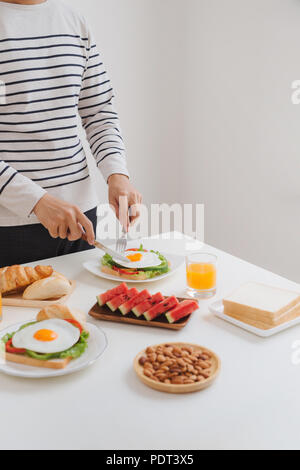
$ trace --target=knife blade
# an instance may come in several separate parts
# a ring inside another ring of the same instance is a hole
[[[125,256],[118,252],[102,244],[100,241],[96,240],[95,241],[95,247],[102,250],[106,253],[119,260],[127,264],[129,261]]]

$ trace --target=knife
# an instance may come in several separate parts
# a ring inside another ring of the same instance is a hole
[[[95,240],[94,246],[102,250],[106,253],[119,260],[127,264],[130,261],[125,256],[114,250],[105,246],[99,241],[97,240]]]
[[[104,244],[97,240],[95,240],[94,245],[94,246],[108,254],[127,264],[128,262],[129,264],[129,259],[120,253],[110,248],[105,246]],[[83,228],[82,229],[82,239],[87,242],[87,238]]]

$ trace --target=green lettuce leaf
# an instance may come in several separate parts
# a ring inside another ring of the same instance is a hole
[[[151,250],[151,252],[156,254],[159,258],[161,260],[161,264],[159,266],[143,268],[137,268],[133,271],[145,272],[148,278],[152,278],[168,272],[170,271],[169,265],[167,260],[161,253],[157,251]],[[123,269],[127,269],[115,262],[109,254],[105,254],[101,261],[102,265],[107,266],[111,268],[114,266]],[[144,251],[143,246],[144,245],[140,245],[138,251]],[[131,278],[134,279],[134,274]],[[128,269],[129,272],[133,270]]]

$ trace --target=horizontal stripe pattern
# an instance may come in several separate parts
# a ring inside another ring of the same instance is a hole
[[[117,114],[113,108],[113,89],[94,42],[87,35],[72,33],[79,27],[75,23],[70,32],[62,30],[60,34],[29,34],[20,34],[12,29],[8,37],[0,37],[0,223],[1,221],[1,205],[10,208],[10,200],[14,198],[14,193],[24,186],[24,195],[38,186],[48,191],[52,190],[63,198],[63,190],[68,191],[71,186],[82,188],[89,178],[89,168],[84,150],[78,136],[78,113],[81,118],[96,164],[103,171],[105,161],[113,161],[117,173],[126,168],[125,152]],[[60,21],[62,25],[70,24],[69,9],[63,21],[58,12],[53,8],[52,14],[56,16],[56,29]],[[83,189],[74,190],[75,203],[85,197]],[[7,10],[1,9],[0,22],[0,35],[1,31],[2,13]],[[35,24],[26,30],[35,31]],[[84,31],[83,23],[79,30]]]

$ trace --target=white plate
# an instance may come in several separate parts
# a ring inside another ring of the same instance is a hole
[[[163,254],[170,263],[170,270],[169,272],[156,277],[144,280],[137,280],[125,279],[120,277],[107,274],[101,271],[101,259],[102,257],[100,252],[100,256],[92,260],[83,263],[84,268],[93,274],[99,277],[110,280],[118,282],[135,283],[143,283],[154,282],[165,278],[175,273],[185,262],[184,256],[177,255],[171,254]]]
[[[84,354],[79,358],[71,361],[65,369],[60,370],[56,370],[40,368],[18,364],[11,362],[1,362],[1,355],[0,358],[0,371],[8,375],[25,378],[34,378],[32,379],[48,378],[72,374],[81,370],[93,364],[104,352],[107,346],[107,339],[105,333],[100,329],[91,323],[87,323],[87,328],[90,334],[88,341],[88,347]],[[22,322],[0,331],[0,339],[7,334],[18,330],[25,322]]]
[[[288,329],[296,325],[300,324],[300,318],[298,318],[286,323],[268,330],[263,330],[247,324],[228,316],[228,315],[224,314],[224,307],[222,301],[218,301],[209,306],[210,311],[214,314],[219,318],[224,320],[236,326],[252,333],[258,336],[266,338],[272,336]]]

